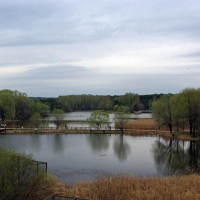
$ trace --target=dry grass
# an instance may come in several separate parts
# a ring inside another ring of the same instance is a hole
[[[143,177],[142,178],[134,177],[126,175],[119,175],[114,177],[107,177],[99,178],[95,181],[81,182],[74,185],[70,188],[63,184],[59,184],[54,191],[57,194],[93,200],[147,200],[169,200],[185,200],[191,199],[195,200],[200,199],[200,177],[197,175],[188,175],[177,177],[158,178],[154,177],[147,178]]]
[[[157,129],[157,125],[155,121],[154,120],[150,118],[151,119],[138,119],[134,121],[131,121],[127,122],[126,127],[126,128],[138,130],[155,130]]]
[[[152,119],[138,119],[134,121],[131,121],[127,122],[125,129],[125,134],[130,135],[136,136],[157,135],[159,134],[157,130],[157,126],[156,122]]]

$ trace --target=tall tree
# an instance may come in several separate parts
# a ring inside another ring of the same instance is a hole
[[[179,95],[179,105],[181,105],[179,111],[187,120],[189,124],[191,134],[196,132],[197,131],[198,131],[200,124],[200,89],[190,88],[185,88]]]
[[[172,104],[173,106],[171,99],[172,94],[167,94],[165,95],[164,95],[158,100],[152,103],[152,110],[153,118],[158,122],[159,126],[162,125],[167,125],[169,128],[170,132],[172,132],[173,123],[173,119]]]
[[[34,127],[38,127],[40,125],[41,121],[41,115],[38,113],[34,113],[31,117],[30,119],[31,123]]]
[[[65,112],[61,109],[54,109],[52,113],[54,117],[54,122],[56,125],[58,129],[61,124],[64,118],[64,116]]]
[[[114,120],[117,127],[118,125],[121,131],[123,135],[124,132],[124,129],[126,124],[130,118],[130,113],[128,107],[124,106],[120,106],[116,105],[114,107]]]
[[[173,125],[176,126],[176,129],[178,132],[180,127],[183,131],[185,128],[185,126],[187,122],[186,123],[186,118],[183,113],[183,109],[184,109],[182,104],[180,102],[180,94],[177,94],[173,95],[170,99],[172,106],[172,111]]]
[[[3,122],[5,118],[14,118],[15,114],[15,103],[11,95],[6,93],[0,93],[0,115]]]
[[[15,96],[16,112],[16,118],[22,120],[26,120],[30,118],[31,116],[32,115],[33,115],[35,111],[34,107],[35,109],[34,101],[31,99],[25,96],[17,96],[16,98]]]

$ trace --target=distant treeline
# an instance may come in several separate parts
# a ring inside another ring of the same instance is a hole
[[[140,95],[132,93],[127,93],[123,95],[113,95],[115,96],[107,95],[88,95],[84,94],[80,95],[70,95],[60,96],[56,98],[46,98],[40,97],[34,98],[32,99],[38,100],[47,105],[48,105],[51,111],[55,108],[63,109],[65,112],[70,111],[91,110],[100,110],[111,111],[115,105],[120,105],[127,106],[130,112],[132,112],[140,110],[148,110],[152,107],[152,102],[158,100],[162,94]]]

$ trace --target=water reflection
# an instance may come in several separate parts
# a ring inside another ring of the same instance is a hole
[[[41,137],[40,139],[39,135],[35,134],[34,136],[30,135],[28,136],[30,136],[29,139],[31,145],[36,149],[40,150],[41,144]]]
[[[109,148],[110,135],[96,134],[89,134],[91,135],[87,135],[87,141],[93,152],[101,153],[102,152],[106,152]],[[120,161],[124,161],[129,157],[127,156],[131,153],[131,149],[128,143],[125,141],[124,136],[120,135],[116,136],[113,147],[114,153]],[[99,155],[105,156],[105,154],[101,154]]]
[[[198,142],[190,141],[190,143],[189,147],[187,151],[188,157],[187,156],[188,160],[187,158],[188,165],[191,171],[192,170],[196,172],[200,172],[200,142]]]
[[[97,134],[99,135],[93,134],[89,134],[88,136],[87,134],[87,139],[88,143],[92,149],[93,151],[97,152],[101,152],[103,150],[107,150],[109,147],[109,135]]]
[[[172,139],[168,140],[160,138],[156,140],[152,147],[151,151],[152,151],[157,170],[159,174],[167,175],[172,174],[180,174],[189,173],[195,171],[195,172],[199,172],[200,166],[200,143],[198,142],[190,141],[192,142],[175,140]]]
[[[122,161],[126,160],[128,156],[131,152],[131,150],[129,145],[125,140],[124,142],[124,137],[123,135],[119,135],[119,138],[116,138],[114,144],[114,150],[115,154],[118,158],[121,162]]]
[[[53,134],[53,141],[52,139],[53,144],[52,144],[54,152],[58,154],[58,153],[62,153],[65,147],[64,146],[64,142],[62,136],[61,138],[59,134],[55,134],[54,136]]]

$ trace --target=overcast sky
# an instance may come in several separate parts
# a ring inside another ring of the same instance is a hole
[[[112,95],[120,95],[129,92],[141,94],[168,93],[177,93],[186,88],[191,87],[199,88],[200,79],[200,0],[194,0],[105,0],[8,0],[0,0],[0,90],[5,89],[17,90],[28,94],[28,96],[56,97],[60,95],[77,94]]]

